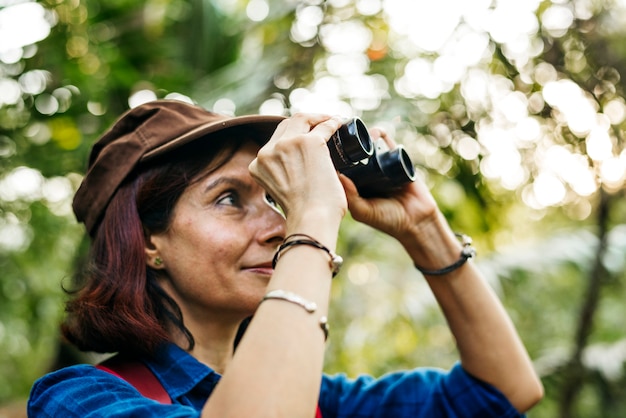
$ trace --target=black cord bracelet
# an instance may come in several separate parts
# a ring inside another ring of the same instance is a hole
[[[343,263],[343,258],[333,252],[328,248],[312,237],[305,234],[292,234],[285,238],[285,241],[279,247],[272,260],[272,268],[275,268],[278,261],[282,253],[287,249],[293,246],[300,245],[308,245],[325,251],[330,257],[329,265],[332,272],[332,277],[335,277],[339,271]],[[304,237],[305,239],[288,240],[296,237]]]
[[[454,234],[460,238],[463,247],[461,251],[460,257],[457,261],[450,265],[438,270],[433,270],[425,269],[415,264],[415,268],[425,275],[441,276],[451,272],[457,269],[467,262],[467,260],[476,256],[476,250],[472,246],[472,239],[468,236],[464,234],[456,233]]]

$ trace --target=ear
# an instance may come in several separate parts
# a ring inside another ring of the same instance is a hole
[[[144,250],[145,255],[146,259],[146,264],[153,269],[157,270],[164,269],[165,267],[160,251],[155,243],[152,234],[146,234],[146,238]]]

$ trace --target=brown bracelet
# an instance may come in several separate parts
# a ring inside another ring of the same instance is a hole
[[[293,234],[286,237],[283,243],[279,247],[272,261],[272,266],[274,269],[282,253],[287,249],[293,246],[300,245],[306,245],[315,247],[324,251],[330,256],[330,260],[329,265],[332,272],[332,277],[335,277],[339,271],[343,263],[343,258],[333,252],[328,248],[310,236],[305,234]],[[302,237],[306,239],[300,239],[290,240],[291,238]]]

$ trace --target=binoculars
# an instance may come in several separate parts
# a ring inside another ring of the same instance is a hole
[[[400,145],[391,150],[375,147],[363,122],[358,118],[353,118],[342,124],[327,143],[334,166],[338,171],[351,179],[355,184],[360,195],[364,197],[388,196],[405,184],[414,181],[416,177],[414,166],[405,149]]]

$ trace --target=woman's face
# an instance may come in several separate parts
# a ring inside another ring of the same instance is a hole
[[[181,196],[175,207],[170,227],[167,231],[151,235],[146,252],[149,266],[166,271],[161,284],[180,306],[186,319],[194,318],[203,320],[216,315],[225,318],[230,314],[235,320],[253,313],[265,292],[266,286],[273,271],[271,263],[276,248],[282,242],[285,232],[285,219],[267,200],[265,192],[249,174],[248,166],[255,157],[259,146],[248,142],[241,147],[227,163],[189,186]],[[154,263],[154,257],[160,257],[163,261],[158,267]]]

